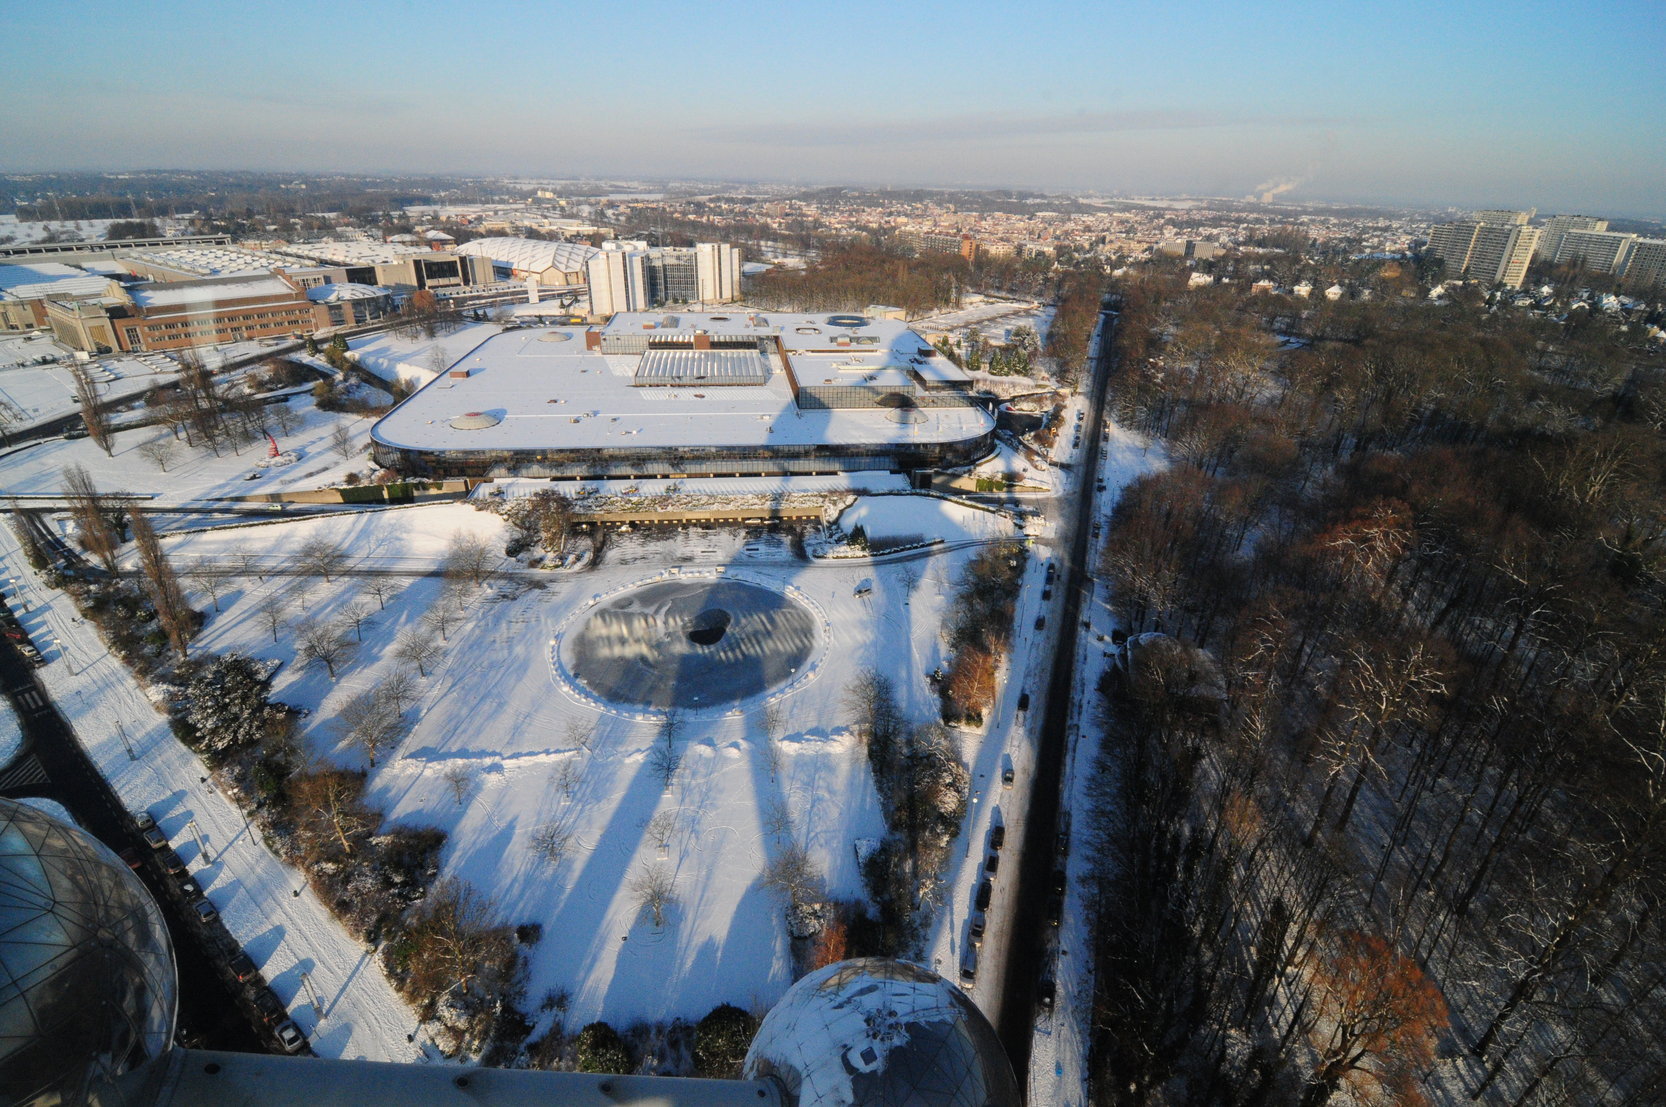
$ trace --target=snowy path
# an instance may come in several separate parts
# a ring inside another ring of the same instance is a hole
[[[208,775],[201,761],[174,738],[165,717],[156,710],[126,668],[106,651],[94,628],[80,620],[67,596],[41,587],[27,570],[8,527],[0,530],[0,566],[36,614],[30,627],[50,663],[39,673],[68,721],[131,811],[151,810],[220,912],[227,927],[254,960],[321,1056],[388,1061],[412,1061],[423,1052],[405,1039],[416,1027],[416,1017],[388,984],[369,950],[347,934],[292,869],[280,862],[253,833],[235,806],[202,780]],[[194,821],[208,845],[207,859],[187,823]],[[308,1002],[307,982],[320,1001],[322,1016]],[[134,758],[129,757],[123,742],[131,742]]]

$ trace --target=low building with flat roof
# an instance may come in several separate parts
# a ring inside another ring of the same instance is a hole
[[[972,391],[972,380],[901,322],[851,315],[740,313],[620,313],[603,326],[517,328],[488,339],[378,422],[370,434],[378,463],[412,476],[597,478],[829,473],[853,470],[911,471],[969,464],[989,452],[996,421]]]

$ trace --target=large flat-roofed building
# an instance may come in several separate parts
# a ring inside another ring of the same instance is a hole
[[[1536,256],[1540,259],[1554,260],[1563,238],[1570,231],[1607,231],[1608,220],[1595,217],[1577,214],[1559,214],[1548,218],[1542,228],[1543,232]]]
[[[1489,284],[1497,283],[1513,288],[1520,288],[1541,236],[1541,229],[1524,225],[1528,212],[1482,212],[1477,215],[1496,218],[1459,221],[1436,225],[1430,229],[1428,252],[1444,261],[1448,277],[1463,276]],[[1502,216],[1521,216],[1520,220],[1505,220]]]
[[[970,464],[990,450],[995,418],[971,394],[972,380],[900,322],[848,315],[733,313],[620,313],[603,327],[522,328],[491,337],[373,426],[372,452],[381,464],[412,476],[663,477],[827,473],[854,470],[908,471]]]
[[[257,274],[125,287],[110,280],[102,297],[45,300],[46,321],[59,341],[76,349],[92,351],[174,350],[265,337],[309,333],[323,326],[328,307],[313,303],[298,285],[277,274]]]

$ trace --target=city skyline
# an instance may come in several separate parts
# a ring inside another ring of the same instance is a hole
[[[97,3],[60,10],[5,1],[10,36],[0,88],[13,108],[0,127],[7,171],[176,168],[712,179],[1228,196],[1446,207],[1522,206],[1625,218],[1666,216],[1666,124],[1646,109],[1666,100],[1666,78],[1650,62],[1666,39],[1656,5],[1637,0],[1571,13],[1548,4],[1401,5],[1391,10],[1286,3],[1226,14],[1206,5],[1121,4],[1113,14],[1069,3],[1024,10],[986,3],[898,12],[868,2],[811,12],[748,4],[696,15],[673,4],[643,3],[603,11],[549,10],[507,2],[474,6],[464,21],[439,8],[371,3],[344,8],[308,3],[237,10],[182,4],[163,22],[147,11]]]

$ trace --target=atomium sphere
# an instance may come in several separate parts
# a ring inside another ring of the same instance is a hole
[[[803,1107],[909,1104],[962,1107],[1018,1105],[1021,1101],[1010,1063],[989,1022],[956,986],[920,966],[881,958],[841,961],[799,979],[765,1017],[748,1052],[744,1070],[747,1078],[774,1077],[784,1085],[791,1101]]]
[[[163,919],[145,887],[115,854],[84,832],[29,806],[0,798],[0,1103],[43,1104],[121,1101],[113,1082],[166,1052],[171,1042],[177,999],[173,950]]]

